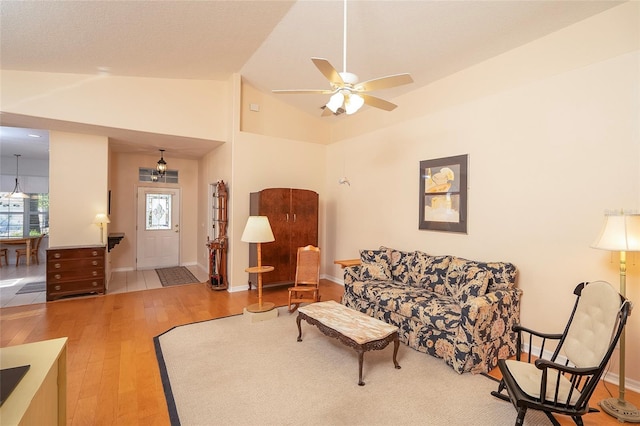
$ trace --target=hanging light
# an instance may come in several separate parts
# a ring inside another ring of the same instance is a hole
[[[345,97],[345,110],[347,115],[353,114],[359,110],[364,104],[364,99],[358,94],[353,93]]]
[[[157,165],[156,169],[158,173],[159,176],[162,177],[164,176],[167,170],[167,164],[163,158],[164,149],[160,149],[161,154],[161,158],[157,163]]]
[[[16,173],[15,184],[14,188],[12,192],[5,196],[7,198],[28,198],[30,197],[21,190],[18,179],[19,173],[19,160],[20,154],[13,154],[16,158]]]
[[[331,96],[330,100],[329,101],[326,105],[326,107],[332,111],[335,114],[342,105],[344,101],[344,95],[340,92],[342,91],[338,91],[338,92]]]

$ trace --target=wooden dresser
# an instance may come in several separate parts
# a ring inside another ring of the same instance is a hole
[[[50,301],[60,297],[79,294],[94,293],[105,293],[105,257],[106,248],[102,244],[94,246],[55,247],[47,249],[47,261],[46,270],[47,274],[46,299]]]

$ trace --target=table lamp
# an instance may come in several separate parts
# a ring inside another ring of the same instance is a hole
[[[246,269],[247,272],[256,273],[258,282],[258,303],[250,305],[246,309],[250,312],[263,312],[268,311],[274,308],[276,304],[269,302],[263,302],[262,295],[262,273],[271,271],[275,268],[272,266],[263,266],[261,259],[261,244],[267,242],[273,242],[275,239],[267,216],[249,216],[248,220],[242,235],[241,242],[257,243],[257,267],[251,267]]]
[[[640,251],[640,214],[629,214],[621,211],[613,213],[606,213],[604,224],[598,237],[592,245],[593,248],[620,252],[620,293],[626,297],[626,251]],[[636,423],[640,422],[640,413],[636,407],[625,400],[625,330],[623,330],[619,341],[620,364],[619,369],[619,397],[606,399],[598,403],[607,414],[617,418],[621,422],[629,422]]]
[[[100,228],[100,245],[104,244],[104,230],[103,232],[104,225],[110,223],[110,221],[107,215],[103,213],[100,213],[95,216],[93,223],[98,224]]]

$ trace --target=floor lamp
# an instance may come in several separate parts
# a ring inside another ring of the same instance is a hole
[[[257,273],[258,300],[258,304],[253,304],[247,307],[247,311],[255,313],[269,311],[275,307],[275,304],[270,302],[263,302],[262,293],[262,274],[274,270],[274,266],[263,266],[261,256],[261,244],[267,242],[273,242],[275,239],[267,216],[249,216],[248,220],[241,238],[242,242],[257,243],[257,266],[246,268],[247,273]]]
[[[605,213],[605,221],[599,236],[591,247],[611,251],[618,251],[620,255],[620,293],[626,297],[626,251],[640,251],[640,214],[626,214],[622,211],[617,213]],[[616,418],[621,422],[629,422],[636,423],[640,422],[640,413],[636,407],[625,400],[625,333],[623,329],[619,342],[620,363],[619,370],[619,397],[605,399],[599,403],[602,409],[608,414]]]

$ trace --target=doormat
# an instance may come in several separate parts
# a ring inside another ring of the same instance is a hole
[[[187,268],[182,266],[177,266],[179,267],[174,267],[155,269],[161,282],[162,286],[168,286],[185,284],[194,283],[198,283],[200,282]]]
[[[46,290],[46,283],[44,282],[32,282],[34,283],[29,283],[25,285],[19,290],[15,293],[18,294],[24,294],[41,292],[45,292]]]

